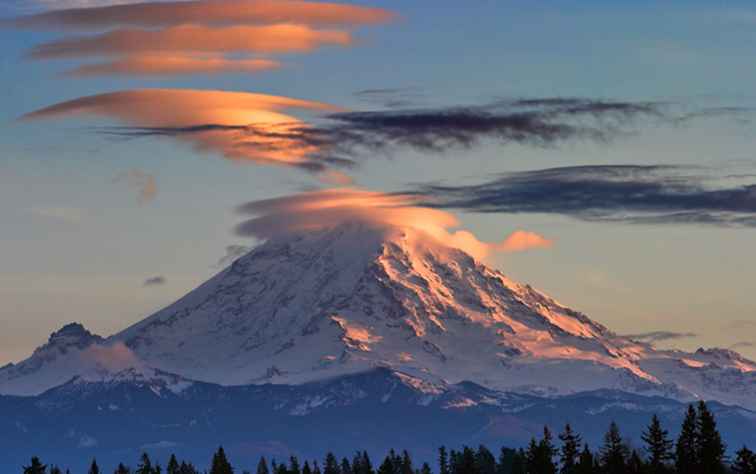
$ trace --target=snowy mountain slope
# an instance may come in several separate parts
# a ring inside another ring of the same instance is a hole
[[[606,388],[686,400],[704,398],[756,408],[756,364],[729,351],[713,350],[691,353],[654,350],[651,346],[624,338],[530,287],[515,282],[416,227],[350,221],[322,230],[273,237],[173,304],[107,340],[90,340],[92,347],[119,348],[118,369],[130,367],[174,373],[190,379],[227,385],[264,384],[295,384],[328,379],[384,367],[411,375],[430,384],[473,382],[490,389],[547,395],[565,394]],[[83,363],[73,354],[40,364],[36,353],[27,361],[0,372],[0,393],[35,394],[91,369],[92,363]]]

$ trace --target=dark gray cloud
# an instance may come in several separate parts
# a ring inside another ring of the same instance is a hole
[[[237,259],[250,251],[252,247],[241,245],[229,245],[225,247],[225,255],[221,257],[218,261],[215,266],[217,268],[223,268],[230,264]]]
[[[537,213],[560,214],[591,221],[658,224],[667,223],[685,223],[756,227],[756,183],[723,187],[713,171],[703,168],[656,165],[606,165],[602,166],[577,166],[553,168],[505,174],[480,184],[464,185],[420,184],[412,191],[425,196],[430,206],[488,213]]]
[[[698,337],[698,335],[694,333],[688,332],[656,331],[655,331],[637,334],[625,335],[623,337],[639,341],[653,343],[688,338]]]
[[[665,104],[653,102],[632,102],[569,98],[545,98],[537,99],[504,100],[481,106],[350,112],[330,114],[315,124],[294,124],[283,131],[253,124],[245,126],[228,126],[216,124],[202,124],[190,127],[121,127],[100,129],[101,133],[120,137],[173,136],[201,134],[211,131],[227,130],[236,132],[245,139],[239,146],[254,148],[263,148],[285,144],[286,149],[277,151],[291,151],[299,147],[308,151],[311,162],[302,166],[318,171],[327,165],[352,166],[358,157],[380,153],[388,154],[399,149],[412,149],[423,152],[437,153],[456,149],[467,149],[487,141],[502,144],[517,144],[542,147],[551,146],[570,140],[607,141],[621,134],[630,132],[631,121],[642,117],[668,120],[663,112]]]
[[[144,280],[143,285],[144,286],[146,287],[162,285],[166,283],[166,278],[162,276],[158,275],[158,276],[151,277]]]

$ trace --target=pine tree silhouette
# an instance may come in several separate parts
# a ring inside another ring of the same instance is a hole
[[[180,467],[177,459],[176,458],[175,454],[172,454],[167,465],[166,470],[166,474],[180,474],[179,471]]]
[[[480,445],[475,455],[476,474],[496,474],[496,460],[494,456],[489,449],[482,445]]]
[[[581,442],[581,437],[574,432],[569,424],[566,424],[564,431],[558,436],[562,443],[560,451],[560,463],[561,467],[559,472],[562,474],[576,474],[577,470],[577,466],[580,454],[579,450]]]
[[[256,471],[256,474],[270,474],[269,471],[267,462],[265,458],[266,457],[261,457],[259,462],[258,463]]]
[[[739,450],[737,451],[735,460],[732,466],[733,472],[737,474],[756,474],[756,454],[746,447],[744,446]]]
[[[583,449],[580,454],[577,466],[576,473],[579,474],[593,474],[598,471],[596,471],[596,462],[594,456],[589,447],[588,444],[585,444]]]
[[[114,472],[114,474],[130,474],[130,469],[127,468],[123,463],[119,463],[119,464]]]
[[[153,474],[153,469],[151,461],[147,453],[143,453],[141,457],[140,463],[137,468],[135,474]]]
[[[668,463],[673,459],[672,449],[673,443],[668,436],[668,431],[664,430],[657,415],[653,415],[651,423],[643,433],[641,437],[646,446],[649,458],[648,463],[648,474],[663,474],[669,471]]]
[[[693,406],[689,404],[675,448],[675,468],[678,473],[701,474],[697,457],[698,455],[698,416]]]
[[[607,474],[624,474],[629,454],[620,434],[618,426],[615,422],[611,422],[610,426],[604,437],[604,444],[601,449],[600,454],[600,463],[603,470]]]
[[[337,459],[333,453],[329,452],[326,456],[324,463],[323,470],[323,474],[340,474],[340,470]]]
[[[450,474],[448,455],[445,447],[441,446],[438,451],[439,453],[439,474]]]
[[[98,464],[97,465],[96,459],[93,459],[89,469],[88,474],[100,474],[100,470]]]
[[[25,474],[45,474],[47,467],[46,465],[42,464],[39,458],[35,456],[31,458],[29,466],[25,466],[23,472]]]
[[[211,467],[210,474],[233,474],[233,469],[227,458],[226,453],[221,445],[218,450],[214,455],[212,461]]]
[[[721,474],[725,472],[724,460],[726,449],[716,425],[715,418],[708,408],[705,402],[699,401],[697,413],[698,417],[697,432],[698,436],[697,443],[697,457],[700,467],[700,471],[706,474]]]

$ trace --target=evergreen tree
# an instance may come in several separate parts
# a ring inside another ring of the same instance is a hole
[[[529,473],[533,473],[537,472],[538,466],[539,446],[535,438],[531,438],[527,449],[525,453],[525,471]]]
[[[266,457],[261,457],[258,463],[256,471],[256,474],[269,474],[269,470],[267,462],[265,458]]]
[[[430,467],[426,461],[422,466],[420,470],[420,474],[432,474],[431,468]]]
[[[114,474],[130,474],[130,469],[127,468],[123,463],[119,463],[119,464],[114,472]],[[53,474],[52,471],[51,474]]]
[[[672,449],[673,443],[668,436],[668,432],[662,428],[660,421],[657,415],[653,415],[651,422],[642,435],[642,439],[646,446],[646,450],[649,456],[648,463],[648,470],[649,474],[663,474],[668,471],[668,462],[673,459]]]
[[[439,474],[450,474],[450,471],[448,457],[446,449],[443,445],[439,449]]]
[[[373,468],[372,463],[368,454],[367,451],[358,452],[354,455],[352,463],[352,471],[356,474],[375,474]]]
[[[35,456],[31,458],[29,466],[25,466],[23,472],[25,474],[45,474],[47,469],[46,465],[42,464],[39,458]]]
[[[457,474],[477,474],[476,469],[476,459],[475,452],[472,448],[465,446],[462,451],[458,457]]]
[[[88,474],[100,474],[100,470],[98,464],[97,465],[96,459],[93,459],[89,469]]]
[[[517,452],[513,459],[512,464],[511,474],[527,474],[526,467],[526,457],[525,452],[521,447]]]
[[[233,474],[233,469],[227,458],[226,453],[221,445],[218,450],[214,455],[212,461],[210,472],[210,474]]]
[[[594,456],[587,444],[585,444],[583,449],[580,454],[576,469],[576,474],[593,474],[597,472],[595,468],[596,460],[595,462]]]
[[[751,450],[744,446],[739,450],[737,451],[735,461],[732,466],[733,472],[737,474],[756,474],[756,455]]]
[[[391,454],[388,454],[385,458],[379,467],[378,474],[396,474],[394,463]]]
[[[135,474],[153,474],[153,469],[151,461],[146,451],[141,457],[140,463],[137,467]]]
[[[699,472],[699,465],[697,457],[698,433],[698,418],[695,410],[693,406],[689,404],[675,448],[675,468],[678,473],[697,474],[704,474]]]
[[[475,462],[476,474],[496,474],[496,460],[493,454],[484,446],[480,445],[475,455]]]
[[[697,457],[701,472],[708,474],[719,474],[725,472],[724,460],[726,449],[716,425],[716,422],[713,415],[709,410],[705,402],[700,401],[698,406],[697,417],[697,432],[698,436],[697,443]]]
[[[166,470],[166,474],[180,474],[179,470],[180,468],[179,464],[176,458],[175,454],[172,454],[167,465]]]
[[[600,463],[603,470],[606,474],[624,474],[626,467],[628,456],[627,448],[624,444],[620,434],[618,426],[615,422],[611,422],[609,429],[604,437],[604,444],[600,452]]]
[[[295,456],[291,456],[290,458],[290,462],[288,472],[290,474],[301,474],[300,465],[297,457]]]
[[[643,474],[646,472],[644,463],[642,459],[637,450],[633,450],[628,460],[625,472],[628,474]]]
[[[50,469],[49,473],[52,474],[62,474],[62,473],[61,469],[57,466],[51,466]]]
[[[153,474],[162,474],[162,468],[159,462],[157,462],[154,467],[153,470]]]
[[[338,462],[335,455],[331,452],[328,452],[324,461],[323,474],[340,474],[340,470]]]
[[[499,454],[496,466],[496,474],[512,474],[515,469],[515,464],[517,461],[519,456],[519,452],[510,448],[502,447]]]
[[[560,451],[560,474],[575,474],[577,471],[577,466],[580,454],[579,447],[580,449],[581,440],[580,436],[573,432],[570,424],[566,424],[564,431],[558,436],[562,443]]]
[[[415,474],[411,457],[407,450],[404,450],[402,454],[401,461],[401,467],[399,473],[402,474]]]
[[[312,474],[312,471],[308,461],[305,461],[305,462],[302,469],[302,474]]]
[[[341,462],[340,470],[341,474],[353,474],[352,468],[349,461],[346,457],[344,457]]]

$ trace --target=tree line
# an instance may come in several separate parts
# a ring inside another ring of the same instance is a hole
[[[704,402],[689,406],[677,439],[673,440],[655,414],[641,437],[644,445],[642,450],[634,449],[623,439],[618,425],[612,421],[601,444],[594,452],[568,424],[557,437],[558,443],[547,426],[539,439],[532,438],[527,448],[514,449],[502,447],[497,456],[482,444],[479,448],[464,447],[460,450],[439,448],[436,474],[731,474],[756,474],[756,454],[745,446],[738,450],[731,461],[726,458],[726,447],[717,428],[715,417]],[[415,465],[408,451],[399,452],[391,450],[375,469],[366,451],[358,452],[351,458],[338,459],[332,452],[327,453],[321,465],[318,461],[305,461],[303,465],[295,455],[286,462],[267,461],[263,456],[256,467],[255,474],[435,474],[429,464]],[[235,469],[221,446],[212,457],[210,470],[201,472],[191,462],[179,461],[173,454],[164,469],[144,452],[135,470],[120,463],[113,474],[246,474],[253,471]],[[63,474],[61,468],[44,464],[35,456],[29,465],[23,468],[23,474]],[[94,459],[87,474],[104,474]]]

